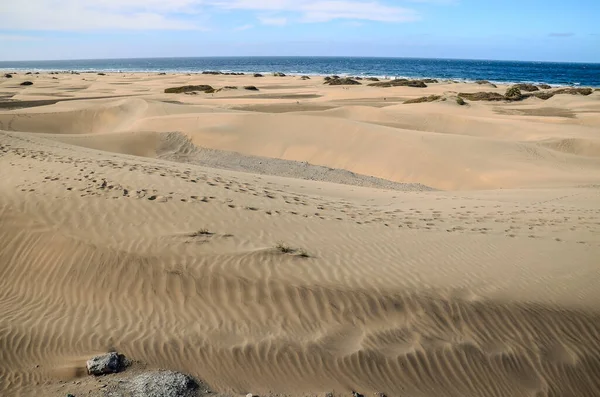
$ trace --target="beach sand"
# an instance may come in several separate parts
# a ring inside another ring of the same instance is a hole
[[[215,391],[229,395],[348,396],[354,391],[366,396],[379,392],[391,397],[599,396],[600,383],[600,91],[588,95],[557,95],[547,100],[455,103],[457,92],[504,92],[507,87],[444,82],[422,87],[323,86],[323,78],[133,74],[51,74],[19,75],[0,81],[0,199],[0,396],[103,396],[102,381],[85,375],[85,361],[96,353],[117,349],[142,367],[182,371],[205,381]],[[240,87],[207,94],[163,94],[165,88],[192,84]],[[404,105],[404,100],[437,94],[447,100]],[[242,89],[253,84],[259,91]]]

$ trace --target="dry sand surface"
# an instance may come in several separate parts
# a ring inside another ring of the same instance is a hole
[[[206,381],[215,391],[228,394],[349,396],[353,391],[368,396],[379,392],[391,397],[556,397],[600,396],[600,91],[587,96],[557,95],[545,101],[534,97],[518,102],[472,102],[460,107],[455,100],[457,92],[503,91],[507,88],[453,83],[430,84],[427,88],[322,85],[323,78],[133,74],[17,74],[11,79],[0,78],[0,243],[0,396],[104,396],[102,381],[83,374],[87,357],[115,348],[144,367],[183,371]],[[208,94],[163,94],[165,88],[190,84],[241,87]],[[404,105],[404,100],[437,94],[447,100]],[[252,83],[259,91],[243,90]]]

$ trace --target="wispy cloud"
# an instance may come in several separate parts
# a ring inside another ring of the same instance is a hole
[[[107,30],[115,29],[124,30],[177,30],[196,29],[205,30],[206,22],[218,11],[234,11],[247,12],[248,22],[255,20],[268,24],[281,25],[291,22],[325,22],[338,19],[344,20],[391,22],[406,22],[421,18],[415,10],[398,6],[387,0],[25,0],[23,1],[0,1],[0,26],[6,30],[58,30],[62,31]],[[449,3],[454,0],[411,0],[419,2]],[[264,17],[270,13],[276,16]]]
[[[258,19],[262,24],[267,25],[278,26],[282,26],[286,25],[288,21],[287,18],[283,17],[271,17],[259,16]]]
[[[42,37],[32,36],[23,35],[5,34],[1,34],[0,32],[0,41],[6,41],[4,42],[13,41],[36,41],[44,39]]]
[[[236,31],[241,31],[248,30],[254,28],[254,25],[250,24],[245,25],[239,26],[234,29]]]
[[[575,35],[574,33],[570,32],[554,32],[549,34],[550,37],[571,37]]]

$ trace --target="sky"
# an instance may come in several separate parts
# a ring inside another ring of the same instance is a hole
[[[600,62],[600,0],[267,0],[0,0],[0,61],[29,60],[212,56],[368,56],[582,62]]]

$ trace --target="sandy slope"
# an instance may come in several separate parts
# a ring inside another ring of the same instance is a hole
[[[392,396],[595,396],[600,388],[600,137],[600,94],[587,97],[558,96],[547,101],[530,99],[519,103],[474,103],[462,108],[452,102],[404,105],[402,99],[437,93],[484,90],[488,87],[436,83],[427,88],[323,87],[319,81],[269,77],[112,75],[87,75],[40,75],[31,88],[18,87],[19,78],[0,82],[0,95],[23,101],[127,95],[131,97],[75,100],[0,112],[0,395],[102,395],[97,381],[82,375],[83,361],[94,353],[114,347],[146,366],[182,370],[206,380],[214,389],[225,393],[348,394],[354,390],[366,395],[377,392]],[[229,90],[210,95],[165,95],[160,92],[171,85],[208,82],[218,86],[256,84],[261,91]],[[274,248],[279,241],[299,251],[285,254]]]

